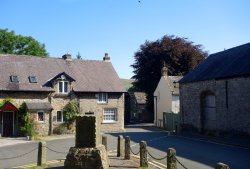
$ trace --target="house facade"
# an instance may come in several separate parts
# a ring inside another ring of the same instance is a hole
[[[206,59],[192,71],[185,76],[180,82],[180,95],[181,117],[181,125],[183,130],[193,130],[205,133],[215,132],[216,133],[235,133],[250,134],[250,106],[249,102],[250,98],[250,43],[219,52],[211,55]]]
[[[65,106],[72,101],[77,102],[81,115],[89,114],[97,116],[101,124],[101,128],[102,132],[113,131],[124,131],[124,90],[119,78],[110,61],[110,57],[106,53],[102,61],[84,60],[75,60],[71,58],[71,55],[67,54],[60,58],[45,58],[25,56],[3,55],[0,56],[0,102],[7,98],[11,98],[15,104],[12,104],[17,110],[8,110],[5,105],[0,112],[0,132],[2,136],[14,136],[18,135],[18,107],[24,103],[27,110],[30,114],[36,133],[44,135],[53,134],[55,128],[64,123],[64,112]]]
[[[164,66],[162,69],[162,76],[154,92],[154,124],[159,127],[163,127],[163,113],[165,112],[178,114],[179,112],[179,86],[178,81],[183,77],[181,76],[168,76],[168,71],[167,67]]]

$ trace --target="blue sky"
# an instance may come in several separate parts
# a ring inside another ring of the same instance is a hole
[[[211,54],[219,51],[250,42],[250,0],[140,0],[141,4],[136,0],[0,0],[0,7],[1,11],[0,20],[0,28],[12,30],[19,34],[33,37],[40,42],[45,44],[50,57],[60,57],[66,53],[70,53],[75,57],[79,51],[83,59],[94,60],[101,60],[105,53],[109,53],[113,65],[121,78],[131,78],[133,69],[129,66],[134,63],[134,54],[146,40],[154,41],[165,35],[174,35],[187,38],[197,44],[202,44],[205,50]]]

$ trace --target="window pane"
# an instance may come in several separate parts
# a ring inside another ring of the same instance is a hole
[[[107,97],[107,93],[99,93],[98,96],[98,102],[107,103],[108,98]]]
[[[38,121],[44,121],[44,112],[38,112]]]
[[[64,93],[68,93],[68,82],[64,82]]]
[[[62,93],[63,91],[63,82],[59,82],[59,93]]]
[[[57,122],[62,122],[62,111],[57,111]]]
[[[116,115],[117,117],[116,113],[117,115],[116,111],[117,113],[116,109],[104,109],[104,121],[116,121]]]

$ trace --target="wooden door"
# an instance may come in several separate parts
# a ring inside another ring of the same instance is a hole
[[[2,114],[3,126],[2,131],[3,129],[3,136],[5,137],[9,137],[13,136],[13,117],[14,119],[13,114],[13,112],[3,112]]]
[[[216,107],[215,96],[213,95],[208,95],[204,98],[203,111],[203,129],[206,130],[216,130]]]

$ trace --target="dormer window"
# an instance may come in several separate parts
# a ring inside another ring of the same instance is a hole
[[[29,82],[32,83],[37,83],[37,77],[35,76],[29,76]]]
[[[14,75],[11,75],[10,77],[10,81],[16,83],[20,82],[19,81],[18,76]]]
[[[67,81],[58,81],[58,93],[63,94],[67,94],[69,91],[69,82]]]

